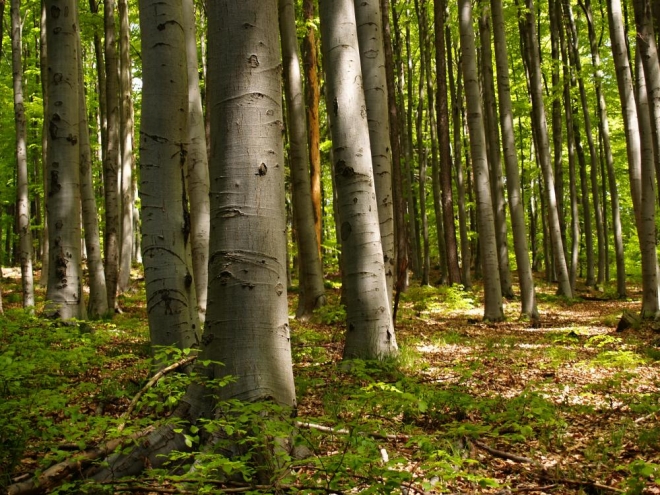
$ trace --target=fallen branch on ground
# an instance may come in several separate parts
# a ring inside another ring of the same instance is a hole
[[[195,361],[198,356],[196,354],[187,356],[157,372],[134,397],[130,403],[126,411],[121,415],[121,419],[127,419],[132,413],[141,397],[153,386],[158,382],[158,380],[171,371],[181,368]],[[117,429],[121,432],[125,427],[125,423],[121,423]]]
[[[81,452],[73,457],[56,464],[43,471],[38,477],[34,477],[26,481],[15,483],[9,486],[7,490],[7,495],[28,495],[42,493],[47,491],[58,484],[62,480],[74,472],[78,471],[95,460],[108,455],[114,451],[119,447],[129,442],[145,436],[153,431],[153,426],[149,428],[125,437],[113,439],[102,445]]]
[[[477,440],[470,440],[468,441],[478,448],[487,452],[493,456],[504,459],[510,460],[521,463],[530,463],[539,466],[541,465],[533,459],[521,456],[493,448],[484,443]]]
[[[294,425],[300,428],[313,429],[328,433],[340,435],[350,435],[351,433],[349,429],[331,427],[308,422],[304,422],[296,421]],[[364,432],[364,434],[373,438],[394,441],[403,441],[411,439],[410,435],[397,434],[384,434],[373,432]]]

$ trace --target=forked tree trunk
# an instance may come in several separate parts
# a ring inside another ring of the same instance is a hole
[[[17,166],[16,203],[16,218],[19,237],[19,254],[21,270],[23,308],[33,308],[35,303],[32,263],[33,256],[32,237],[30,226],[30,203],[28,193],[27,146],[27,126],[23,94],[22,32],[22,25],[20,11],[20,0],[11,0],[10,12],[11,16],[11,41],[13,84],[15,126],[16,134],[16,162]]]
[[[199,70],[193,0],[183,0],[182,5],[187,61],[188,89],[188,152],[186,174],[186,184],[190,202],[191,242],[192,264],[199,320],[203,323],[205,319],[207,304],[209,248],[210,220],[209,177],[206,134],[199,79]]]
[[[51,317],[63,319],[84,318],[82,282],[81,253],[79,157],[79,97],[76,17],[77,5],[74,0],[46,0],[46,25],[48,50],[48,105],[46,117],[49,131],[48,156],[48,212],[50,254],[45,313]]]
[[[513,126],[513,117],[509,76],[509,68],[504,25],[504,18],[501,0],[491,0],[492,17],[500,112],[500,124],[502,132],[502,140],[503,152],[506,170],[506,179],[514,245],[522,302],[521,313],[534,321],[539,317],[536,301],[534,284],[529,255],[523,202]]]
[[[126,291],[130,285],[130,274],[133,256],[134,225],[133,218],[133,170],[134,166],[133,151],[134,129],[132,91],[132,73],[130,51],[130,30],[128,10],[128,0],[118,0],[119,22],[119,58],[120,120],[119,137],[120,145],[120,231],[120,255],[117,288],[120,293]]]
[[[389,304],[379,229],[379,224],[369,144],[369,133],[362,81],[354,6],[352,0],[320,0],[320,13],[323,53],[327,71],[327,102],[333,140],[333,168],[337,189],[343,264],[342,276],[347,304],[347,330],[344,358],[384,358],[398,352]]]
[[[477,203],[479,240],[484,284],[484,321],[498,321],[504,318],[495,231],[495,224],[490,186],[485,134],[481,104],[476,62],[475,36],[472,24],[472,12],[470,0],[458,0],[459,16],[460,38],[468,118],[471,155],[474,173],[474,181]]]
[[[104,0],[105,51],[106,73],[107,144],[107,150],[104,159],[103,170],[105,201],[105,218],[104,237],[105,267],[108,298],[108,306],[111,310],[115,309],[119,272],[120,229],[119,184],[120,158],[119,125],[119,96],[118,63],[115,30],[115,0]]]
[[[369,129],[369,135],[373,170],[378,209],[380,233],[384,260],[388,299],[391,307],[394,281],[395,246],[392,186],[392,167],[388,107],[388,91],[386,81],[383,41],[382,18],[379,0],[354,0],[364,93]]]
[[[308,319],[314,311],[325,303],[325,293],[321,261],[316,237],[309,167],[309,157],[307,143],[306,120],[302,89],[302,80],[300,72],[293,0],[279,0],[279,21],[281,36],[285,96],[286,100],[288,129],[289,130],[291,181],[293,189],[293,210],[298,249],[299,279],[299,294],[296,315],[298,319]]]
[[[182,349],[198,346],[200,332],[190,256],[190,220],[185,192],[185,177],[188,133],[187,128],[188,91],[184,33],[181,27],[183,22],[181,1],[140,0],[140,23],[142,38],[143,72],[143,108],[140,132],[141,168],[142,243],[148,315],[152,348],[174,345]]]

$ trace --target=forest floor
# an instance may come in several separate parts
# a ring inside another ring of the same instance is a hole
[[[494,324],[481,323],[480,293],[444,287],[412,287],[402,296],[397,323],[399,358],[381,363],[355,361],[349,366],[341,364],[344,309],[339,304],[339,291],[329,282],[329,304],[310,322],[292,321],[292,347],[298,400],[297,427],[294,432],[297,454],[282,456],[270,481],[257,483],[249,452],[232,460],[206,451],[196,456],[207,464],[181,476],[180,464],[192,458],[190,453],[178,454],[179,471],[147,471],[145,475],[100,486],[71,475],[65,479],[59,493],[360,493],[566,494],[660,494],[660,324],[649,323],[617,333],[615,329],[623,311],[638,312],[640,292],[633,287],[627,300],[608,299],[605,293],[583,289],[571,300],[554,297],[552,288],[539,283],[538,299],[541,318],[537,324],[518,319],[519,301],[505,302],[506,322]],[[63,325],[28,315],[21,310],[18,279],[5,269],[2,284],[5,315],[0,317],[0,490],[115,438],[137,432],[156,421],[166,421],[187,384],[185,375],[171,372],[149,389],[142,389],[151,374],[143,287],[137,283],[133,292],[120,297],[123,313],[108,321]],[[226,431],[253,432],[252,442],[268,442],[286,427],[268,422],[272,415],[250,405],[233,404],[221,427]],[[188,431],[191,451],[198,450],[199,432]],[[125,417],[132,400],[141,389],[145,392],[134,411]],[[295,292],[289,294],[293,313]],[[173,362],[183,356],[172,351]]]

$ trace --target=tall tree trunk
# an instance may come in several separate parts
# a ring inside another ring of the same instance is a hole
[[[658,299],[659,294],[655,218],[655,204],[656,198],[653,178],[660,167],[660,66],[653,27],[650,3],[645,0],[637,0],[633,2],[637,32],[637,64],[638,117],[640,121],[640,136],[642,147],[642,228],[640,234],[640,248],[642,255],[642,268],[643,290],[642,317],[655,317],[660,309]]]
[[[48,52],[48,105],[46,117],[49,131],[48,156],[48,214],[50,254],[45,313],[51,317],[65,319],[84,318],[81,259],[79,156],[79,97],[76,17],[77,5],[73,0],[46,0],[46,25]]]
[[[296,316],[301,319],[309,318],[313,311],[325,303],[324,281],[315,228],[307,142],[306,118],[303,98],[293,0],[279,0],[279,21],[282,50],[284,82],[290,149],[291,182],[293,189],[293,210],[298,249],[299,279],[299,295]]]
[[[458,261],[458,252],[456,230],[454,220],[454,211],[452,185],[452,160],[450,144],[450,138],[449,115],[447,93],[447,65],[448,55],[444,37],[446,14],[446,0],[435,0],[434,5],[434,28],[435,58],[437,74],[436,106],[437,120],[437,130],[440,153],[440,168],[439,172],[440,180],[443,221],[444,242],[447,253],[447,259],[448,281],[450,285],[462,283]],[[461,154],[458,150],[454,149],[454,155]]]
[[[445,32],[448,72],[451,98],[453,131],[453,143],[454,155],[453,166],[455,170],[457,195],[458,202],[457,206],[458,212],[461,259],[461,275],[462,285],[467,289],[472,288],[471,273],[471,246],[468,234],[468,217],[466,207],[466,198],[462,159],[462,129],[464,128],[461,109],[463,100],[462,81],[462,64],[459,55],[457,59],[457,70],[455,79],[452,57],[452,42],[450,26],[446,26]]]
[[[188,89],[182,8],[180,2],[164,2],[160,0],[140,0],[140,21],[143,63],[143,107],[140,132],[140,189],[142,212],[143,256],[149,323],[152,348],[174,345],[182,349],[198,346],[199,326],[190,255],[190,224],[185,185],[188,132],[187,122],[188,108]],[[244,319],[247,313],[237,311]]]
[[[633,86],[632,72],[628,53],[620,0],[608,0],[608,19],[613,57],[623,118],[624,130],[626,136],[628,167],[630,182],[631,196],[638,232],[641,224],[641,148],[639,132],[639,124]]]
[[[495,225],[490,186],[485,134],[481,104],[476,62],[475,38],[472,23],[472,12],[470,0],[458,0],[459,15],[460,39],[468,116],[469,135],[477,204],[481,258],[483,268],[485,305],[483,318],[488,321],[498,321],[504,318],[495,231]]]
[[[590,172],[591,192],[594,208],[596,227],[598,258],[598,270],[595,282],[597,286],[602,286],[605,274],[605,257],[606,259],[603,214],[600,202],[599,188],[598,165],[598,156],[595,146],[584,81],[578,46],[577,28],[576,30],[571,7],[567,0],[563,0],[565,13],[567,17],[573,56],[573,63],[578,73],[578,85],[585,129],[590,156]]]
[[[48,108],[48,98],[49,96],[47,86],[48,81],[47,66],[47,45],[46,22],[47,17],[45,0],[41,0],[40,37],[40,54],[39,61],[41,85],[43,97],[43,113],[47,116]],[[43,250],[42,251],[42,266],[39,284],[43,287],[47,286],[48,282],[49,264],[49,234],[47,209],[48,195],[44,193],[44,223],[42,233]],[[43,175],[44,192],[48,190],[48,145],[49,141],[48,134],[48,122],[44,117],[41,133],[42,154],[41,152]]]
[[[501,0],[491,0],[491,4],[497,76],[503,151],[506,170],[506,179],[514,245],[522,302],[521,314],[535,321],[539,316],[536,301],[534,284],[529,255],[525,222],[523,202],[513,126],[513,117],[509,76],[509,69],[504,22],[504,18]]]
[[[302,43],[303,63],[305,78],[305,98],[307,117],[309,153],[309,160],[311,183],[311,189],[315,228],[320,256],[320,248],[322,244],[322,229],[323,225],[322,204],[321,167],[320,142],[320,120],[319,116],[320,86],[318,73],[316,28],[313,24],[315,19],[314,10],[314,0],[303,0],[303,16],[307,29]]]
[[[617,292],[620,298],[626,298],[626,278],[624,252],[618,190],[614,168],[614,164],[610,138],[609,125],[605,99],[602,86],[603,73],[601,63],[598,42],[597,44],[594,22],[590,0],[585,0],[583,5],[587,22],[594,74],[594,82],[598,105],[598,116],[599,130],[601,136],[609,186],[612,214],[612,224],[614,239],[616,266]]]
[[[327,104],[329,111],[333,141],[333,172],[336,181],[343,257],[342,275],[347,304],[347,331],[344,358],[382,358],[395,354],[397,348],[386,289],[385,272],[378,225],[378,219],[370,152],[368,123],[364,111],[365,105],[362,83],[354,6],[352,0],[320,0],[321,31],[324,61],[327,68]]]
[[[118,0],[119,22],[119,69],[120,105],[120,126],[119,133],[121,163],[119,172],[120,176],[120,254],[118,280],[118,291],[122,292],[128,289],[130,284],[130,273],[132,261],[134,232],[133,231],[133,201],[134,197],[132,176],[134,167],[133,148],[134,132],[132,90],[132,75],[130,51],[130,29],[128,11],[128,0]]]
[[[92,169],[93,164],[88,122],[88,116],[84,89],[84,73],[82,65],[82,49],[80,37],[78,32],[78,71],[79,97],[79,120],[80,176],[80,186],[81,204],[89,281],[90,294],[87,309],[88,315],[92,318],[97,318],[108,314],[107,291],[102,257],[98,217],[98,209],[95,198]]]
[[[105,217],[104,240],[106,282],[108,294],[108,307],[114,311],[118,286],[119,268],[120,231],[119,184],[120,158],[119,125],[119,96],[118,63],[116,47],[115,24],[115,0],[104,0],[105,51],[106,73],[107,149],[104,159],[103,171],[105,202]]]
[[[530,62],[530,84],[532,104],[532,113],[538,133],[538,155],[545,182],[545,196],[547,207],[548,228],[552,245],[553,256],[558,278],[558,294],[567,297],[571,297],[572,293],[565,259],[557,208],[553,171],[551,166],[549,150],[546,114],[543,100],[541,72],[537,41],[533,0],[526,0],[527,14],[527,30],[529,38],[527,45]]]
[[[398,294],[405,289],[407,282],[408,253],[405,218],[405,209],[402,180],[401,157],[401,149],[399,117],[396,101],[396,89],[394,81],[394,63],[389,20],[389,0],[381,0],[381,9],[383,32],[386,75],[390,129],[390,141],[392,149],[392,190],[395,227],[395,250],[396,254],[395,287]]]
[[[185,36],[188,83],[188,152],[186,174],[186,182],[190,204],[191,240],[192,265],[199,321],[204,323],[207,306],[210,219],[209,172],[205,124],[200,90],[194,7],[192,0],[183,0],[182,7]]]
[[[210,94],[212,149],[210,164],[212,191],[209,296],[205,334],[206,349],[212,358],[224,363],[224,367],[216,366],[216,374],[238,376],[237,381],[222,388],[222,397],[248,400],[271,399],[288,406],[296,406],[292,369],[286,291],[284,180],[285,175],[281,132],[283,120],[281,106],[280,55],[277,24],[277,2],[273,0],[248,0],[237,2],[231,1],[213,1],[209,11],[209,75],[215,90]]]
[[[490,6],[482,1],[482,11],[479,21],[479,28],[481,44],[482,90],[484,102],[484,127],[486,134],[486,142],[491,192],[495,222],[495,229],[498,257],[498,263],[503,297],[510,298],[514,297],[509,259],[507,225],[505,212],[506,206],[504,194],[504,185],[502,177],[501,148],[500,143],[494,84],[490,29]]]
[[[380,227],[380,234],[384,259],[388,298],[391,306],[393,296],[395,252],[395,246],[392,187],[392,167],[388,107],[388,97],[385,68],[385,56],[383,46],[382,18],[379,0],[355,0],[355,12],[364,91],[369,129],[369,133]]]
[[[33,257],[32,236],[30,225],[30,203],[28,193],[27,146],[27,126],[23,94],[22,32],[22,25],[20,11],[20,0],[11,0],[10,12],[11,16],[11,42],[15,123],[16,137],[16,152],[17,182],[16,217],[19,236],[19,254],[21,270],[23,308],[33,308],[35,303],[32,261]]]

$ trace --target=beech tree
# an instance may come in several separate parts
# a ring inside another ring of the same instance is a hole
[[[342,279],[347,305],[347,328],[344,358],[383,358],[396,353],[397,349],[388,298],[371,157],[366,105],[363,92],[356,22],[353,0],[321,0],[319,8],[320,15],[323,56],[326,69],[327,100],[333,141],[333,159],[332,170],[336,185],[343,258]]]

